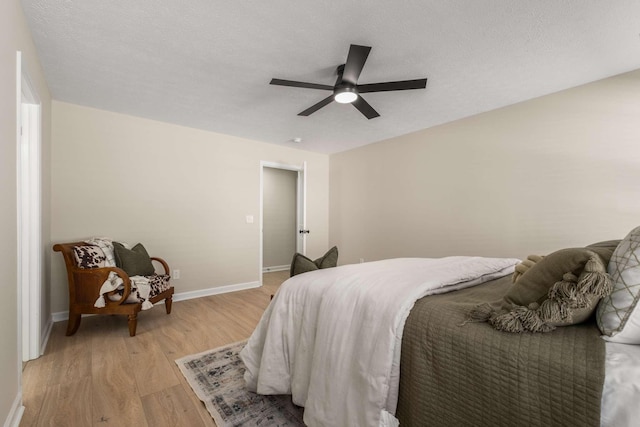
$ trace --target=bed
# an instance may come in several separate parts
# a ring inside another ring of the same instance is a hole
[[[637,425],[640,415],[637,403],[640,398],[640,346],[607,342],[601,339],[594,317],[582,324],[558,329],[550,334],[511,334],[495,331],[486,323],[469,323],[462,327],[455,326],[465,321],[468,312],[479,301],[490,301],[503,294],[513,284],[509,276],[470,289],[423,298],[417,301],[405,325],[401,356],[401,374],[397,416],[401,426],[513,426],[520,425],[543,426],[586,426],[629,427]],[[485,362],[478,354],[493,354],[492,358]],[[491,341],[491,335],[500,338]],[[441,322],[446,317],[451,322]],[[452,350],[459,357],[452,357]]]
[[[305,423],[312,426],[410,426],[497,426],[530,425],[631,426],[640,416],[637,406],[631,403],[640,398],[640,352],[635,345],[605,343],[593,318],[574,326],[559,327],[550,333],[528,333],[516,334],[497,331],[489,323],[469,321],[474,307],[499,299],[512,287],[511,278],[518,259],[468,257],[449,257],[440,259],[398,259],[344,266],[302,274],[291,278],[282,285],[241,354],[247,369],[245,375],[248,388],[261,394],[291,394],[293,402],[305,408]]]

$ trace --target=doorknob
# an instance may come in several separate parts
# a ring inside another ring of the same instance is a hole
[[[310,232],[310,230],[304,230],[303,229],[299,230],[299,233],[302,234],[309,234]]]

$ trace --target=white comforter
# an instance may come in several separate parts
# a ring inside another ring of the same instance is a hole
[[[405,258],[342,266],[298,275],[284,282],[240,355],[247,368],[245,378],[249,389],[260,394],[291,394],[294,403],[305,407],[304,420],[308,426],[327,426],[373,427],[394,420],[398,392],[400,345],[405,321],[416,300],[426,295],[447,292],[479,284],[513,272],[517,259],[466,257],[449,257],[437,259]]]
[[[635,345],[606,342],[605,380],[603,386],[601,412],[601,427],[630,427],[639,425],[640,415],[640,375],[640,345]]]

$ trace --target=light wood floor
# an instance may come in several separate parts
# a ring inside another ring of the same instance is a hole
[[[23,403],[26,409],[20,426],[84,427],[89,426],[107,427],[146,426],[151,427],[178,426],[193,427],[216,426],[205,408],[192,391],[174,361],[178,358],[242,340],[249,337],[269,302],[270,296],[288,276],[288,271],[265,273],[262,288],[173,303],[172,313],[167,315],[162,305],[139,314],[136,337],[129,337],[126,316],[100,316],[84,317],[77,333],[69,338],[65,336],[66,322],[59,322],[54,325],[45,354],[38,359],[27,363],[23,372]]]

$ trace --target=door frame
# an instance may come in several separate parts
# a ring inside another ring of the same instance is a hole
[[[19,360],[26,361],[38,358],[41,354],[42,286],[42,228],[41,199],[42,195],[41,180],[41,139],[42,133],[41,100],[28,74],[20,51],[17,51],[17,164],[17,191],[18,299],[18,327],[20,356]]]
[[[296,216],[297,220],[295,234],[296,232],[296,251],[305,255],[306,253],[307,237],[307,233],[300,233],[300,230],[306,230],[306,199],[307,163],[305,160],[301,166],[265,161],[261,161],[260,164],[259,218],[259,261],[258,265],[260,287],[262,287],[264,238],[263,228],[264,198],[264,168],[287,170],[297,172],[296,201]]]

